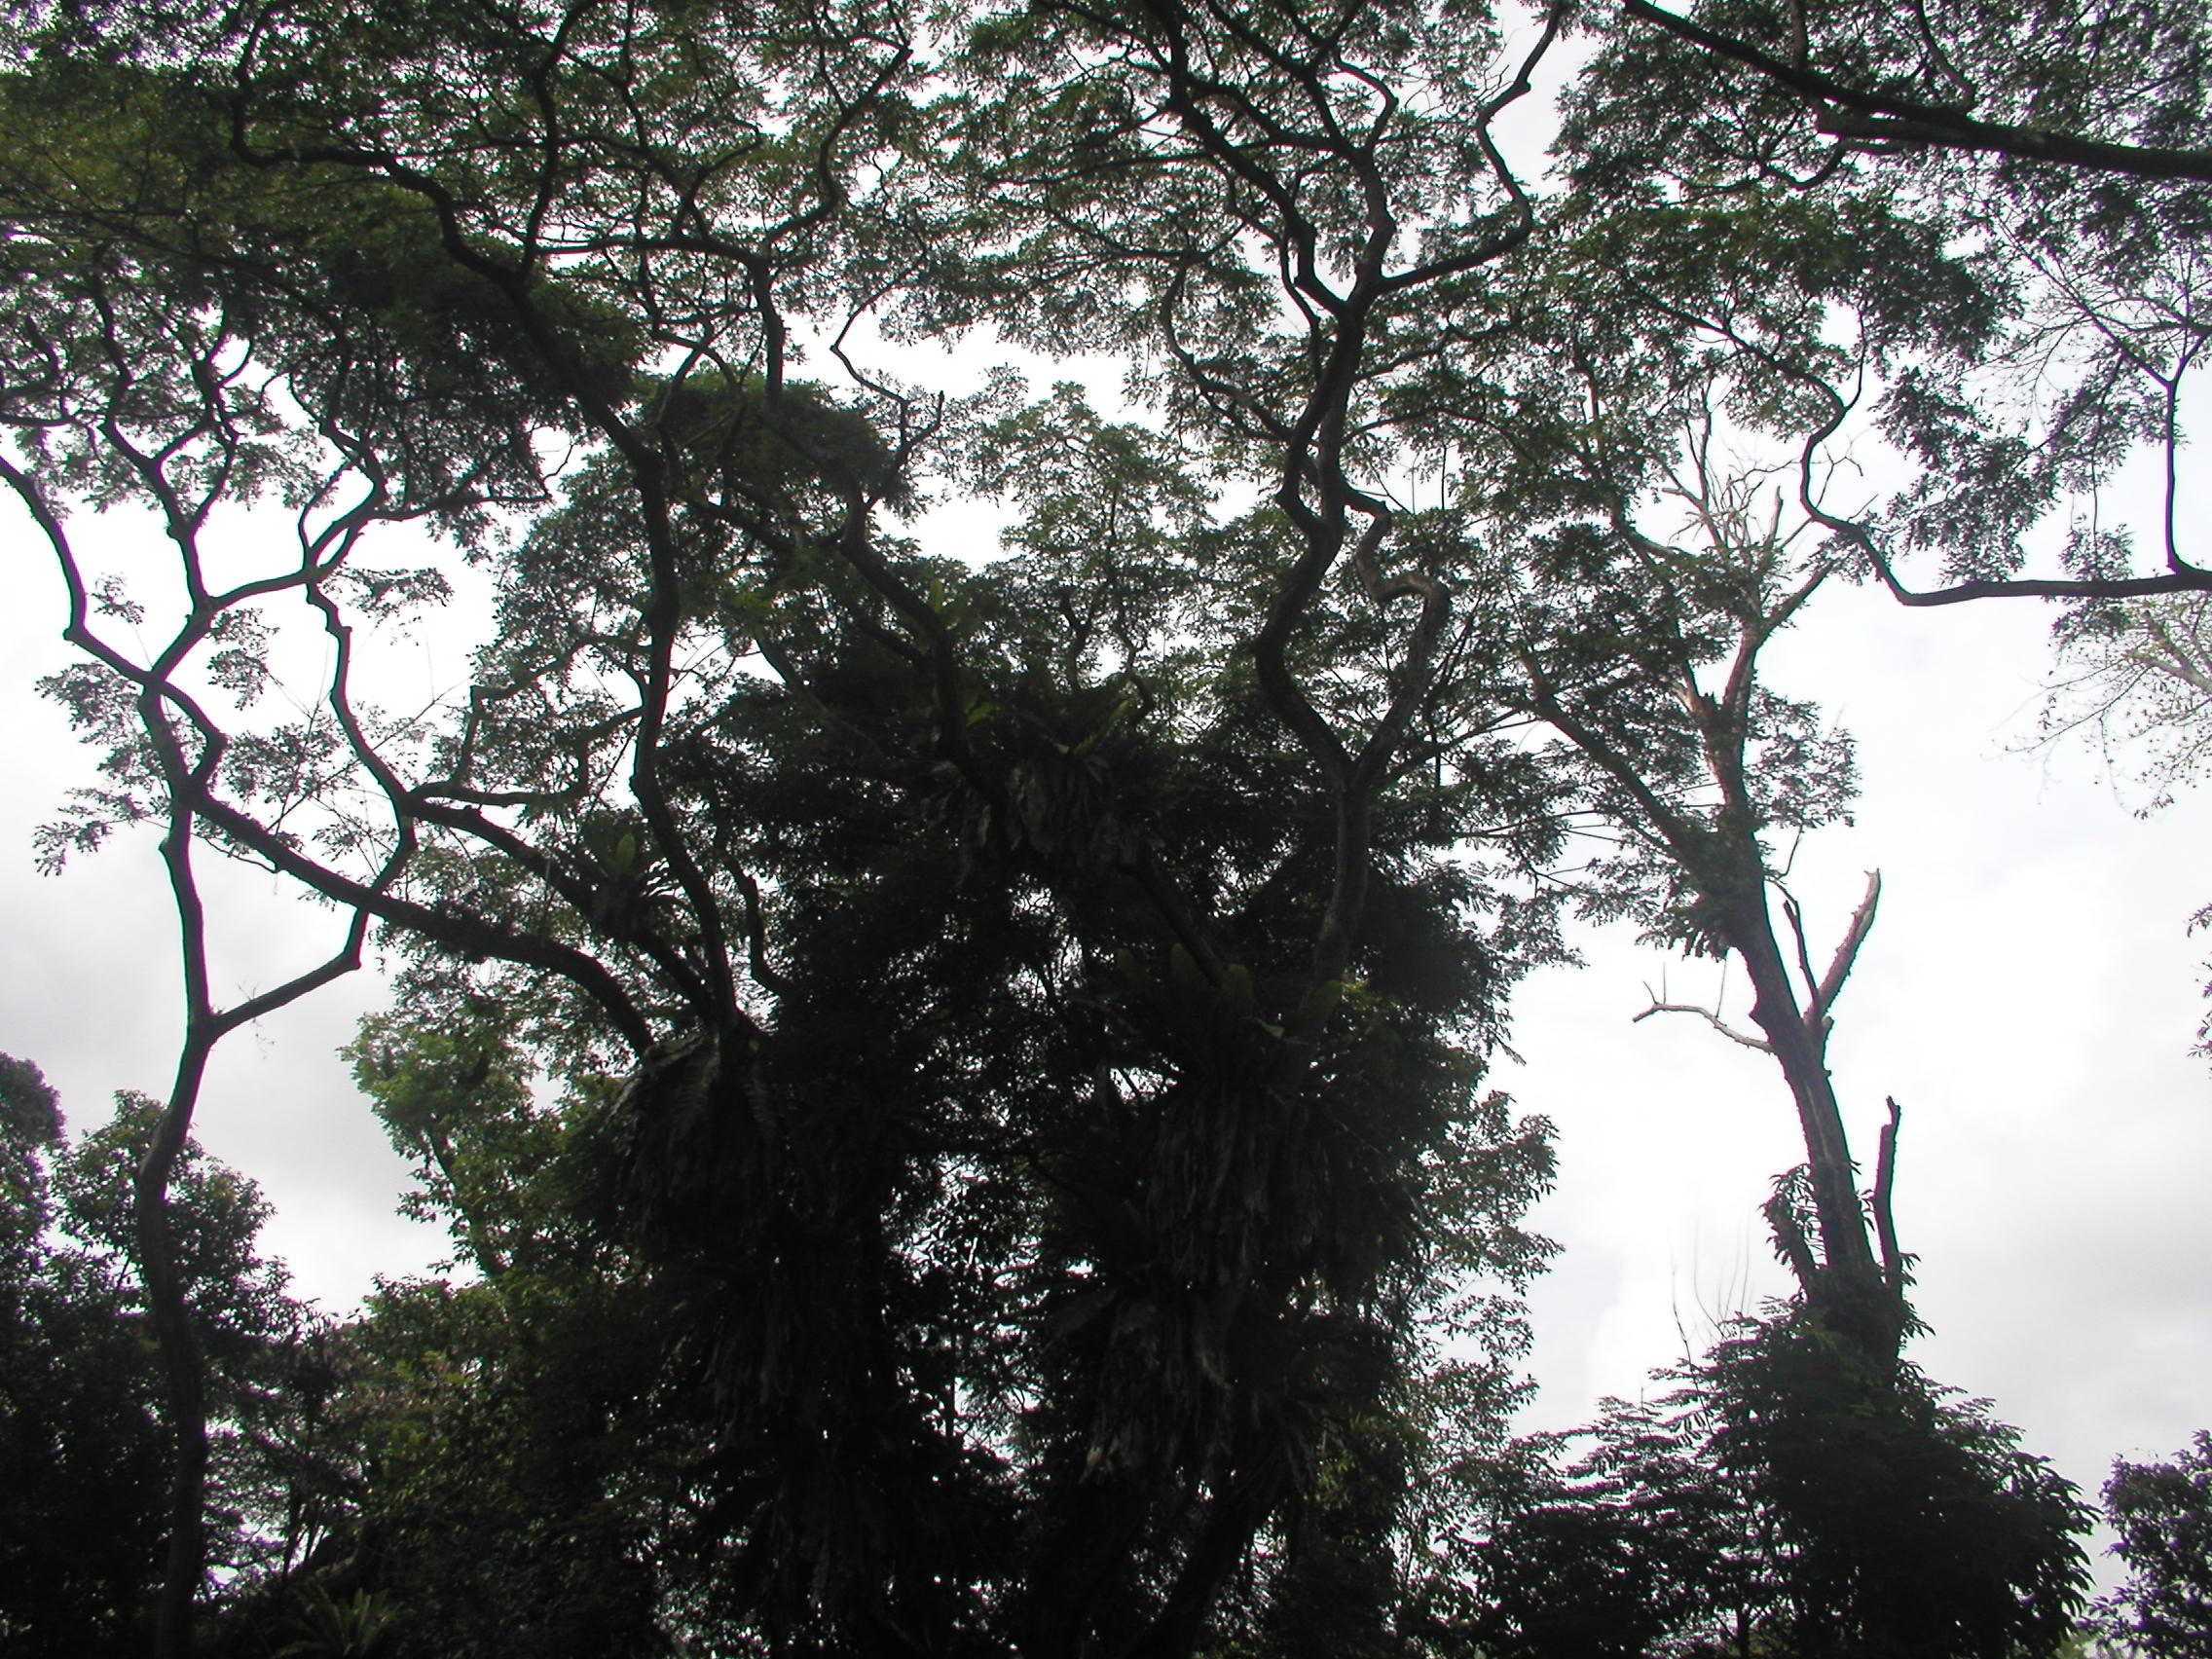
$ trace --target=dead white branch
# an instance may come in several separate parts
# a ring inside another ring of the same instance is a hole
[[[1740,1031],[1727,1024],[1715,1011],[1702,1007],[1662,1001],[1655,995],[1650,1006],[1632,1018],[1632,1023],[1639,1022],[1656,1014],[1668,1013],[1693,1014],[1704,1019],[1721,1034],[1737,1044],[1766,1053],[1774,1051],[1766,1041]]]

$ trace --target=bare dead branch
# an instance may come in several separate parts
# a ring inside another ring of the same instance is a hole
[[[1692,1014],[1702,1018],[1732,1042],[1763,1053],[1773,1054],[1774,1050],[1768,1042],[1740,1031],[1727,1024],[1716,1012],[1700,1006],[1666,1002],[1654,997],[1651,1005],[1631,1018],[1633,1024],[1656,1014],[1665,1013]]]
[[[1898,1136],[1902,1110],[1893,1097],[1885,1097],[1890,1119],[1880,1131],[1876,1178],[1868,1200],[1881,1253],[1884,1279],[1893,1293],[1901,1294],[1906,1282],[1905,1261],[1899,1249],[1892,1207]]]
[[[1855,964],[1856,958],[1873,924],[1881,891],[1881,876],[1878,870],[1867,871],[1867,884],[1862,901],[1855,909],[1843,940],[1839,943],[1827,970],[1819,982],[1805,1015],[1808,1027],[1825,1032],[1830,1009]]]

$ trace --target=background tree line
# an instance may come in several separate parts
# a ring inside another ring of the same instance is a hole
[[[721,1499],[696,1468],[698,1425],[670,1413],[652,1360],[670,1309],[579,1240],[571,1196],[554,1181],[560,1128],[516,1115],[519,1080],[453,1051],[402,1074],[384,1056],[363,1058],[387,1128],[419,1161],[424,1209],[448,1224],[472,1278],[393,1283],[343,1322],[296,1303],[255,1240],[267,1211],[249,1182],[190,1146],[175,1199],[215,1404],[206,1548],[219,1572],[199,1640],[211,1655],[748,1651],[757,1634],[703,1512]],[[2126,1651],[2163,1658],[2205,1650],[2208,1451],[2201,1440],[2167,1464],[2117,1464],[2103,1498],[2130,1576],[2078,1625],[2080,1501],[1980,1401],[1960,1401],[1907,1368],[1891,1414],[1866,1414],[1848,1378],[1793,1318],[1740,1319],[1703,1359],[1653,1380],[1670,1390],[1642,1403],[1610,1402],[1575,1434],[1504,1439],[1498,1400],[1458,1371],[1434,1374],[1399,1427],[1406,1504],[1384,1629],[1340,1537],[1300,1540],[1325,1559],[1291,1628],[1226,1628],[1209,1650],[1572,1656],[1851,1652],[1855,1607],[1871,1582],[1901,1602],[1902,1652]],[[0,1389],[7,1402],[0,1552],[10,1586],[0,1632],[26,1656],[142,1652],[160,1576],[166,1480],[161,1382],[128,1222],[129,1156],[149,1134],[156,1103],[131,1100],[110,1124],[70,1143],[35,1066],[7,1061],[10,1269]],[[1352,1530],[1377,1520],[1334,1480],[1319,1496],[1322,1526]]]
[[[1863,1193],[1825,1049],[1879,891],[1826,932],[1779,886],[1778,844],[1848,811],[1849,740],[1759,681],[1759,653],[1825,582],[1879,579],[1907,603],[2062,596],[2108,706],[2205,586],[2173,510],[2206,187],[2201,18],[2182,9],[1622,11],[1042,5],[953,21],[891,5],[619,8],[562,6],[34,8],[7,25],[1,470],[63,569],[82,664],[50,683],[105,761],[44,843],[54,865],[133,823],[159,827],[185,946],[186,1037],[168,1099],[140,1115],[126,1239],[164,1382],[157,1652],[269,1640],[284,1592],[432,1650],[1085,1653],[1531,1651],[1621,1515],[1706,1578],[1628,1562],[1616,1651],[1685,1640],[1809,1654],[2050,1651],[2081,1597],[2072,1493],[1908,1363],[1910,1262],[1888,1220],[1894,1139]],[[1551,1470],[1505,1447],[1546,1132],[1481,1084],[1517,976],[1558,955],[1563,906],[1742,964],[1806,1147],[1766,1210],[1799,1292],[1684,1376],[1675,1416],[1614,1414],[1584,1462]],[[227,1032],[359,965],[374,927],[400,995],[356,1045],[357,1070],[476,1277],[389,1289],[343,1342],[350,1421],[315,1471],[318,1543],[233,1572],[209,1519],[240,1415],[192,1233],[190,1124],[207,1054]],[[332,953],[274,991],[218,1006],[195,859],[206,849],[263,866],[332,906]],[[1136,423],[1003,376],[955,397],[874,366],[869,342],[983,333],[1039,354],[1121,354]],[[466,693],[419,716],[375,705],[375,644],[450,593],[464,559],[495,595]],[[1581,46],[1546,179],[1509,158],[1499,129],[1567,42]],[[156,516],[168,562],[121,575],[80,557],[71,513],[127,501]],[[953,496],[994,499],[1011,522],[995,563],[916,538],[917,513]],[[2120,529],[2080,505],[2142,455],[2167,471],[2164,517]],[[326,634],[330,672],[291,715],[266,712],[302,620]],[[1910,462],[1893,491],[1847,465],[1853,443]],[[1567,828],[1598,828],[1611,851],[1563,880]],[[288,546],[242,528],[248,506],[285,514]]]

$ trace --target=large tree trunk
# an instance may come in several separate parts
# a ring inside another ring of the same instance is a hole
[[[1778,941],[1762,885],[1728,908],[1724,922],[1728,943],[1742,959],[1755,995],[1750,1014],[1785,1076],[1799,1116],[1820,1248],[1815,1273],[1801,1285],[1809,1305],[1884,1365],[1895,1362],[1908,1319],[1899,1290],[1877,1248],[1872,1222],[1858,1190],[1857,1171],[1826,1058],[1826,1022],[1820,1013],[1802,1007]]]
[[[166,1382],[170,1462],[166,1511],[167,1539],[162,1583],[155,1605],[155,1659],[189,1659],[193,1646],[193,1616],[204,1570],[205,1544],[203,1509],[208,1454],[204,1375],[170,1223],[167,1186],[183,1148],[210,1045],[202,1031],[188,1033],[175,1088],[134,1171],[134,1240],[148,1314],[157,1336]]]

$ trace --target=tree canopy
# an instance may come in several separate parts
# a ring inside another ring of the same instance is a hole
[[[152,1136],[161,1103],[126,1095],[108,1124],[71,1139],[63,1134],[57,1100],[33,1063],[0,1054],[0,1148],[9,1171],[3,1225],[10,1258],[0,1283],[0,1557],[9,1589],[0,1602],[0,1632],[11,1651],[43,1657],[126,1655],[146,1651],[153,1593],[161,1579],[170,1469],[161,1426],[162,1363],[147,1331],[147,1286],[131,1218],[130,1163]],[[283,1572],[307,1547],[317,1501],[331,1499],[313,1435],[320,1363],[313,1318],[288,1297],[283,1268],[259,1254],[256,1237],[270,1211],[252,1183],[187,1142],[168,1201],[211,1411],[206,1537],[209,1558],[222,1572],[252,1580]]]
[[[2212,1436],[2202,1431],[2169,1462],[2116,1460],[2103,1495],[2118,1537],[2114,1548],[2129,1568],[2127,1578],[2113,1595],[2100,1601],[2091,1623],[2101,1637],[2154,1659],[2176,1659],[2212,1650],[2212,1537],[2208,1537],[2207,1496],[2212,1494]]]
[[[1800,1308],[1734,1320],[1706,1356],[1654,1379],[1675,1386],[1653,1403],[1605,1402],[1596,1423],[1541,1447],[1473,1558],[1475,1632],[1485,1653],[1523,1659],[1588,1654],[1988,1655],[2055,1651],[2068,1639],[2085,1576],[2082,1505],[2071,1485],[2018,1447],[2016,1432],[1991,1419],[1987,1401],[1962,1401],[1907,1365],[1869,1378],[1864,1355]],[[1561,1453],[1577,1438],[1589,1447],[1569,1464]]]
[[[80,663],[48,684],[105,760],[41,845],[53,867],[134,823],[159,826],[182,931],[188,1019],[177,1082],[134,1147],[128,1230],[166,1375],[169,1490],[159,1650],[186,1652],[204,1587],[209,1337],[179,1172],[207,1053],[227,1032],[357,966],[376,927],[400,995],[353,1048],[358,1075],[479,1281],[388,1289],[355,1335],[356,1517],[317,1567],[327,1618],[372,1627],[393,1583],[456,1650],[660,1651],[677,1639],[791,1654],[1385,1652],[1456,1641],[1452,1485],[1501,1433],[1523,1335],[1516,1298],[1547,1249],[1522,1223],[1552,1172],[1545,1130],[1483,1085],[1516,977],[1559,955],[1562,907],[1636,918],[1662,940],[1746,961],[1807,1146],[1774,1217],[1808,1344],[1840,1343],[1864,1401],[1909,1392],[1905,1258],[1859,1190],[1824,1051],[1874,893],[1821,974],[1793,901],[1772,916],[1776,838],[1841,817],[1853,793],[1849,741],[1758,680],[1758,652],[1824,582],[1878,579],[1910,604],[2032,592],[2111,608],[2210,586],[2173,515],[2118,528],[2083,507],[2129,464],[2180,465],[2206,185],[2201,17],[2193,8],[1713,10],[1048,3],[955,18],[887,0],[756,6],[302,2],[18,10],[0,87],[0,468],[62,568]],[[335,911],[327,955],[274,990],[218,1006],[195,859],[204,849],[264,866]],[[489,604],[464,688],[424,711],[379,705],[378,649],[463,591]],[[1124,405],[1004,371],[934,388],[916,345],[1118,362]],[[2011,1563],[1949,1652],[2057,1639]],[[94,568],[77,515],[128,505],[159,528],[128,571]],[[1918,1439],[1994,1480],[1958,1421],[1915,1405]],[[989,502],[1003,545],[961,543],[932,508]],[[1534,84],[1572,56],[1547,172]],[[1567,826],[1602,826],[1611,853],[1563,877]],[[452,1576],[466,1537],[499,1597]]]

